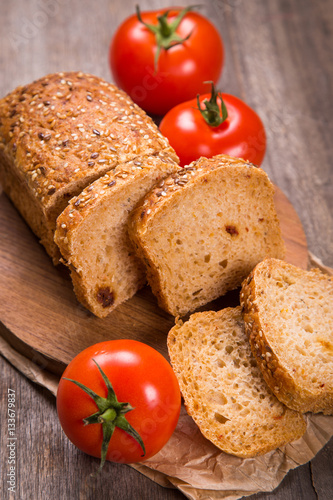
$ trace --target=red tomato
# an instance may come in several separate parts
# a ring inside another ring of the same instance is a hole
[[[110,66],[116,84],[131,96],[133,100],[146,111],[151,114],[162,115],[176,105],[184,101],[195,97],[197,93],[205,91],[204,81],[209,80],[217,82],[221,72],[224,56],[223,42],[216,28],[207,18],[193,11],[187,11],[175,31],[176,37],[170,48],[166,49],[162,47],[155,67],[155,58],[158,48],[155,34],[147,27],[146,23],[155,27],[162,24],[157,19],[164,14],[169,13],[165,17],[166,22],[169,27],[183,9],[176,7],[169,9],[164,9],[142,13],[142,23],[136,14],[131,16],[120,25],[111,42],[109,56]],[[182,43],[176,42],[179,37],[184,40]],[[164,37],[166,45],[169,39]]]
[[[107,398],[108,390],[98,365],[111,383],[118,402],[131,404],[125,416],[131,427],[141,436],[145,449],[145,453],[137,440],[122,429],[116,426],[107,448],[106,459],[115,462],[126,463],[142,461],[156,454],[167,442],[175,429],[179,416],[181,401],[180,392],[177,379],[169,363],[159,352],[147,345],[134,340],[116,340],[99,343],[84,350],[73,359],[64,372],[59,384],[57,395],[57,409],[60,422],[65,433],[72,443],[85,453],[100,458],[104,432],[101,423],[84,424],[83,420],[99,411],[97,403],[81,388],[65,377],[74,380],[84,385],[103,398]],[[106,415],[104,407],[101,415]]]
[[[219,126],[212,126],[208,124],[198,108],[197,99],[185,102],[175,107],[167,113],[160,124],[161,133],[168,138],[171,145],[178,155],[182,166],[186,165],[202,156],[211,157],[221,153],[245,159],[259,166],[263,160],[266,148],[266,136],[263,123],[255,111],[237,97],[227,94],[222,94],[223,100],[229,116]],[[210,94],[200,95],[199,101],[202,108],[204,101],[211,98]],[[218,96],[217,101],[221,106],[221,100]]]

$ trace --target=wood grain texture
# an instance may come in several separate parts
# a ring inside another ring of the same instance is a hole
[[[166,335],[174,324],[174,318],[160,309],[155,298],[148,287],[144,287],[131,299],[118,306],[107,318],[99,319],[79,304],[75,297],[67,270],[63,266],[53,267],[51,260],[4,193],[0,197],[0,219],[3,230],[0,242],[0,273],[2,277],[0,284],[0,333],[18,352],[31,359],[43,360],[43,366],[49,371],[60,374],[75,355],[87,347],[101,341],[122,338],[129,338],[147,343],[167,357]],[[280,190],[276,188],[275,199],[276,209],[281,222],[281,229],[286,245],[286,260],[302,268],[307,269],[308,255],[305,235],[299,219],[291,204]],[[200,309],[220,309],[229,305],[239,305],[238,292],[234,291]]]
[[[332,76],[333,11],[331,0],[273,0],[201,0],[201,12],[211,18],[224,37],[226,57],[225,68],[219,84],[222,89],[241,98],[254,107],[264,121],[268,134],[268,149],[263,165],[273,182],[281,188],[295,207],[305,229],[309,249],[333,268],[333,244],[332,149],[333,123]],[[85,0],[29,0],[1,2],[0,29],[1,44],[0,61],[0,96],[4,95],[15,87],[51,72],[65,70],[83,70],[111,80],[107,59],[109,41],[117,26],[123,19],[134,12],[135,1],[101,0],[94,4]],[[102,477],[92,484],[86,482],[95,460],[80,453],[68,442],[60,431],[53,398],[44,390],[32,384],[6,362],[0,358],[2,385],[1,416],[6,419],[6,387],[13,387],[18,393],[17,421],[18,439],[18,491],[12,498],[25,500],[46,498],[50,500],[65,499],[83,500],[97,498],[131,500],[183,499],[179,492],[162,488],[128,467],[108,464]],[[274,493],[254,495],[250,500],[325,500],[332,497],[333,474],[332,469],[333,453],[332,440],[311,462],[290,472]],[[170,5],[170,0],[142,0],[139,5],[144,9]],[[6,482],[7,464],[2,460],[3,499],[9,498]],[[6,428],[1,429],[1,454],[6,458]],[[192,0],[183,0],[182,5],[192,4]]]

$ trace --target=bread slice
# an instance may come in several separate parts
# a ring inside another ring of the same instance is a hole
[[[138,253],[147,265],[147,277],[161,307],[175,316],[183,315],[239,286],[255,265],[267,256],[283,258],[285,249],[273,200],[274,187],[264,171],[243,160],[223,155],[219,155],[211,159],[202,158],[165,180],[163,186],[154,189],[134,212],[130,222],[130,235],[134,242]]]
[[[333,279],[317,270],[306,271],[276,259],[266,259],[258,265],[244,282],[240,296],[247,333],[249,337],[252,350],[267,383],[278,398],[290,408],[303,412],[322,412],[329,415],[333,415]]]
[[[77,197],[73,198],[57,220],[57,229],[55,233],[55,240],[60,249],[66,263],[71,270],[71,275],[78,300],[97,316],[104,317],[123,301],[133,296],[146,280],[144,266],[135,253],[127,231],[128,215],[144,195],[157,183],[166,176],[181,168],[166,155],[162,153],[157,156],[143,156],[138,159],[119,165],[113,170],[90,185]]]
[[[45,247],[56,264],[60,254],[53,240],[57,217],[66,206],[69,199],[78,194],[89,184],[117,165],[143,155],[156,154],[161,151],[168,152],[171,158],[177,159],[174,152],[151,119],[122,91],[113,85],[95,76],[78,72],[68,72],[48,75],[27,85],[18,88],[0,100],[0,181],[5,191]]]
[[[224,309],[218,312],[211,311],[193,314],[186,323],[179,322],[170,331],[168,337],[168,346],[171,362],[178,379],[187,410],[199,427],[203,435],[223,451],[244,458],[260,455],[301,437],[306,429],[306,424],[301,414],[291,410],[278,401],[266,384],[252,354],[245,332],[240,307]]]

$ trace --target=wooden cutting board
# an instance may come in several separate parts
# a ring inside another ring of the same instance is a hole
[[[95,317],[76,301],[69,275],[64,266],[54,267],[49,257],[6,196],[2,192],[0,200],[0,334],[19,352],[32,360],[39,366],[59,375],[75,355],[85,348],[97,342],[120,338],[135,339],[149,344],[167,357],[166,337],[169,330],[174,324],[174,318],[157,307],[156,301],[149,288],[145,287],[132,299],[121,305],[105,319]],[[308,256],[306,240],[301,223],[293,207],[283,193],[277,188],[275,196],[275,201],[287,250],[286,260],[305,269],[308,261]],[[237,305],[239,293],[238,289],[200,309],[220,309],[227,306]]]

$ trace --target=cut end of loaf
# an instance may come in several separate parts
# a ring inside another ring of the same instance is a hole
[[[238,287],[255,265],[267,256],[284,258],[285,249],[273,200],[273,186],[264,172],[245,161],[223,155],[210,159],[202,158],[181,171],[166,179],[162,188],[154,189],[145,199],[142,205],[137,208],[131,220],[130,234],[142,258],[147,263],[147,277],[161,307],[175,316],[184,315]]]
[[[118,305],[133,296],[146,280],[145,266],[137,256],[128,235],[127,227],[129,215],[135,206],[152,186],[161,181],[163,177],[181,168],[166,155],[161,155],[141,157],[120,165],[113,171],[100,178],[88,187],[77,197],[72,200],[67,208],[58,218],[55,239],[71,272],[75,292],[79,301],[99,317],[105,317]]]
[[[260,455],[301,437],[307,428],[305,422],[300,414],[289,409],[279,402],[267,386],[253,356],[245,333],[241,313],[241,307],[225,309],[217,312],[194,313],[186,323],[178,323],[168,334],[168,346],[171,362],[179,381],[187,410],[199,427],[204,436],[225,452],[244,458]]]
[[[244,320],[252,349],[267,383],[279,399],[290,408],[303,412],[321,412],[333,415],[333,279],[317,270],[305,271],[277,259],[266,259],[257,266],[243,284],[240,300],[244,310]]]

